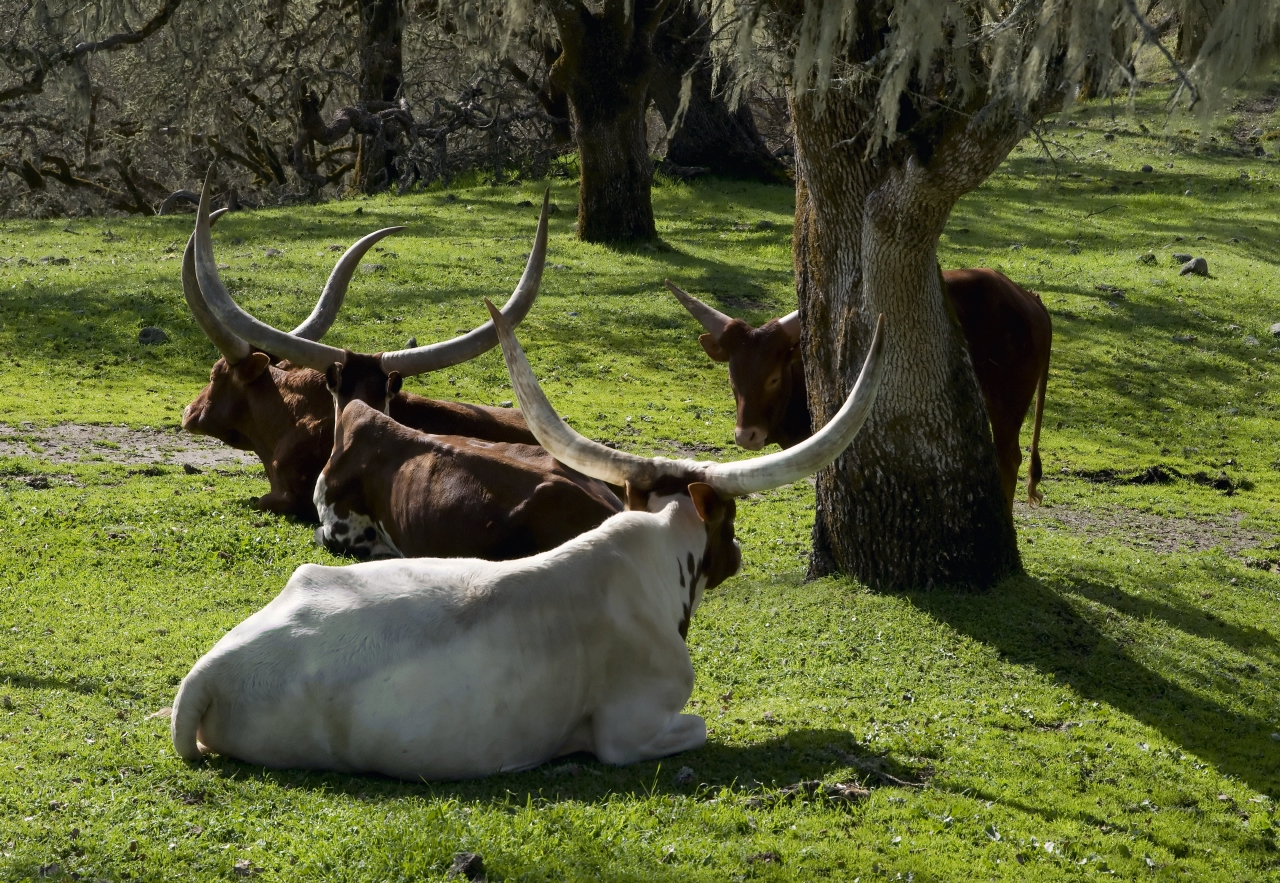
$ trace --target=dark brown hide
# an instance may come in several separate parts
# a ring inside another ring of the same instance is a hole
[[[256,352],[232,368],[222,358],[212,367],[210,382],[184,412],[183,428],[191,432],[211,436],[241,450],[252,450],[262,461],[272,490],[257,501],[259,508],[316,522],[318,517],[312,497],[315,483],[333,448],[334,399],[327,387],[325,375],[308,368],[294,367],[287,360],[268,366],[268,356]],[[471,436],[491,441],[537,444],[518,410],[441,401],[398,392],[390,398],[389,410],[394,419],[411,427],[442,434]],[[383,390],[387,385],[387,375],[380,375]],[[344,371],[354,380],[361,375]]]
[[[515,559],[548,550],[596,526],[623,508],[607,486],[558,464],[541,446],[488,442],[466,437],[430,434],[409,429],[357,399],[344,408],[338,422],[333,455],[323,471],[326,504],[339,520],[380,525],[396,548],[407,557],[476,557],[491,560]],[[323,526],[317,536],[334,552],[366,557],[373,537]]]
[[[1038,443],[1052,339],[1051,319],[1036,293],[1025,290],[997,271],[983,268],[943,271],[942,279],[963,333],[991,424],[1003,491],[1011,509],[1021,460],[1018,434],[1032,401],[1039,395],[1034,424],[1027,489],[1029,500],[1038,503],[1042,496],[1036,487],[1042,474]],[[739,320],[732,320],[718,340],[705,333],[698,339],[712,359],[728,362],[730,379],[737,404],[736,442],[755,451],[773,442],[786,449],[812,435],[801,353],[775,319],[756,329]]]

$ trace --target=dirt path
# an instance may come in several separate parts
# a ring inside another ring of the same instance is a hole
[[[55,463],[66,463],[99,460],[134,465],[160,464],[189,465],[204,468],[235,466],[260,462],[254,454],[233,449],[216,440],[187,433],[152,429],[132,429],[121,426],[66,423],[39,429],[28,423],[15,426],[0,424],[0,456],[31,456]]]
[[[98,460],[132,465],[169,464],[210,468],[259,464],[255,454],[232,449],[218,441],[184,432],[129,428],[120,426],[65,423],[37,430],[31,423],[15,426],[0,424],[0,456],[34,456],[57,464]],[[1158,553],[1206,551],[1216,547],[1236,556],[1243,551],[1276,544],[1277,536],[1241,528],[1242,512],[1210,519],[1170,518],[1121,507],[1098,509],[1074,509],[1052,506],[1033,509],[1020,500],[1014,507],[1017,524],[1065,531],[1090,539],[1106,538]],[[671,443],[674,456],[713,457],[720,451],[704,446],[685,448]]]
[[[1136,548],[1161,553],[1206,551],[1218,547],[1229,554],[1238,556],[1242,551],[1275,544],[1277,535],[1245,529],[1239,526],[1246,513],[1236,511],[1228,515],[1200,519],[1167,517],[1122,507],[1090,509],[1075,509],[1052,506],[1033,508],[1019,500],[1015,504],[1015,522],[1020,526],[1037,526],[1053,531],[1062,530],[1090,539],[1108,538]]]

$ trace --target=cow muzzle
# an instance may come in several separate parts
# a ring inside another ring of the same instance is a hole
[[[764,447],[767,437],[767,432],[762,428],[754,426],[750,427],[736,427],[734,433],[735,443],[746,450],[755,451]]]

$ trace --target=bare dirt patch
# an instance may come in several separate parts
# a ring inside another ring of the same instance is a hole
[[[1166,517],[1123,507],[1091,509],[1076,509],[1051,506],[1033,508],[1019,500],[1015,504],[1015,520],[1019,526],[1042,527],[1050,531],[1063,530],[1091,539],[1107,539],[1119,541],[1131,547],[1166,554],[1176,552],[1201,552],[1218,548],[1231,555],[1239,557],[1242,551],[1276,544],[1276,534],[1245,529],[1240,524],[1246,514],[1237,511],[1225,516],[1201,519]]]
[[[134,465],[167,464],[212,468],[255,464],[259,462],[255,454],[234,449],[216,440],[183,432],[148,429],[132,429],[122,426],[65,423],[39,429],[30,424],[15,426],[0,424],[0,456],[29,456],[53,463],[69,463],[95,460]]]

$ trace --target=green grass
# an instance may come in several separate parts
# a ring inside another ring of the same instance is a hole
[[[578,757],[531,772],[463,783],[408,784],[373,778],[266,771],[223,759],[188,768],[174,756],[161,718],[182,675],[221,634],[273,597],[299,562],[332,560],[310,545],[309,527],[249,510],[247,499],[267,489],[258,469],[149,474],[99,461],[70,467],[16,457],[0,462],[0,878],[69,874],[112,880],[236,879],[236,863],[268,880],[442,880],[456,850],[481,852],[492,880],[845,880],[1280,879],[1280,576],[1275,573],[1280,454],[1275,394],[1277,297],[1278,163],[1143,133],[1087,108],[1051,134],[1074,150],[1057,173],[1029,141],[984,187],[960,203],[940,247],[944,266],[992,265],[1043,294],[1056,326],[1044,439],[1046,509],[1017,515],[1027,575],[978,596],[872,594],[849,580],[801,581],[814,497],[807,483],[741,501],[745,572],[711,594],[689,633],[698,684],[690,705],[710,723],[705,750],[618,770]],[[752,321],[792,309],[789,190],[710,182],[654,190],[662,247],[619,251],[573,242],[569,212],[555,216],[543,294],[520,334],[553,402],[585,432],[645,451],[729,443],[733,412],[723,371],[696,347],[696,326],[660,287],[664,276]],[[185,312],[176,258],[192,223],[188,218],[3,224],[0,236],[0,422],[106,422],[169,427],[203,382],[215,353]],[[336,255],[326,250],[381,225],[409,223],[358,275],[329,342],[374,350],[449,336],[482,320],[480,299],[513,287],[536,220],[530,186],[362,200],[228,216],[214,233],[225,276],[245,306],[284,328],[306,315]],[[495,355],[408,384],[416,392],[490,403],[512,398],[499,358]],[[1169,552],[1124,528],[1140,515],[1173,540],[1208,522],[1259,540]],[[1158,486],[1089,481],[1105,468],[1129,475],[1152,465],[1232,479],[1232,495],[1186,478]],[[852,806],[786,787],[807,781],[867,784],[872,796]],[[1171,251],[1205,255],[1213,277],[1177,277]],[[136,332],[151,323],[167,330],[169,344],[140,347]],[[552,200],[571,207],[572,187],[555,183]],[[1244,121],[1275,133],[1271,117]]]

